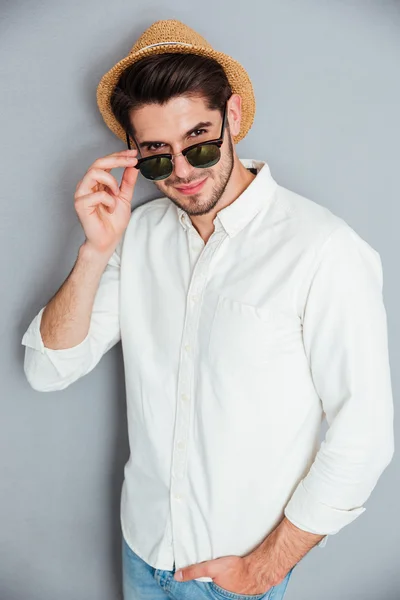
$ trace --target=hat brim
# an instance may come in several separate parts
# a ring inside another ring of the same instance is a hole
[[[98,85],[96,95],[98,108],[106,124],[115,135],[126,143],[126,133],[114,116],[110,104],[110,98],[122,72],[128,67],[143,58],[152,55],[167,53],[192,53],[211,58],[217,61],[223,68],[226,74],[233,93],[239,94],[242,100],[241,111],[241,124],[239,133],[232,138],[236,144],[244,138],[253,124],[255,112],[255,98],[252,83],[244,67],[237,61],[228,55],[210,48],[193,45],[189,46],[177,44],[163,44],[137,51],[128,55],[113,66],[101,79]]]

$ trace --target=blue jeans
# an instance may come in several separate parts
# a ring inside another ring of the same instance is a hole
[[[122,535],[123,600],[262,600],[282,600],[292,572],[294,567],[278,585],[273,587],[263,594],[249,595],[238,594],[225,590],[213,582],[206,582],[194,580],[190,580],[183,582],[176,581],[173,577],[175,570],[169,570],[155,569],[138,556],[129,546]]]

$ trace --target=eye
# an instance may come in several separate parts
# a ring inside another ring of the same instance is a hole
[[[149,151],[155,151],[159,149],[159,148],[163,146],[163,144],[159,143],[155,144],[153,144],[146,146],[146,150]]]
[[[191,133],[195,133],[196,135],[195,137],[197,137],[197,135],[201,135],[202,135],[202,134],[207,132],[207,130],[203,129],[198,129]]]

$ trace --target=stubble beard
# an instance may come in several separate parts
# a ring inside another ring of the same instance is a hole
[[[175,205],[183,210],[189,215],[194,216],[207,214],[215,207],[225,190],[232,173],[234,162],[234,153],[233,144],[230,136],[228,133],[226,137],[228,141],[229,150],[226,156],[219,161],[220,169],[216,179],[214,179],[214,172],[211,167],[211,170],[204,169],[204,178],[208,177],[215,182],[211,194],[208,198],[202,199],[201,204],[196,203],[196,196],[200,196],[202,192],[189,196],[187,204],[182,204],[178,198],[163,189],[159,188]],[[186,185],[190,182],[175,182],[179,184]]]

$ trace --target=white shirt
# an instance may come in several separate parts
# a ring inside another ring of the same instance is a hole
[[[335,534],[365,511],[363,506],[394,453],[393,406],[380,255],[343,220],[324,207],[276,184],[265,161],[240,159],[246,167],[257,167],[258,174],[245,191],[214,218],[215,230],[205,245],[187,214],[166,198],[159,198],[134,209],[126,232],[104,271],[95,299],[88,336],[71,349],[52,350],[44,347],[39,328],[44,306],[33,320],[21,341],[26,345],[24,368],[29,384],[38,391],[62,390],[94,368],[104,354],[121,339],[125,370],[130,458],[125,466],[121,500],[121,528],[132,549],[155,569],[175,569],[227,555],[243,555],[257,547],[285,516],[302,530],[325,535]],[[320,427],[325,413],[329,427],[324,441],[319,445]]]

